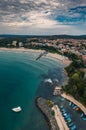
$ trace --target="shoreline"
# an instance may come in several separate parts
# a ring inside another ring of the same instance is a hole
[[[78,106],[84,113],[85,115],[86,113],[86,107],[78,101],[72,97],[72,96],[68,94],[68,96],[66,93],[62,93],[64,94],[61,94],[61,96],[72,102]]]
[[[28,52],[37,53],[43,53],[45,50],[29,49],[25,48],[10,48],[2,47],[4,48],[0,47],[0,51],[12,51],[17,52],[15,51],[21,52],[25,52],[30,53]],[[62,55],[55,53],[50,53],[49,51],[48,55],[47,53],[45,57],[49,58],[53,58],[59,61],[63,62],[63,65],[64,63],[67,67],[71,62],[67,57],[63,57]],[[44,56],[43,55],[43,57],[44,57]]]

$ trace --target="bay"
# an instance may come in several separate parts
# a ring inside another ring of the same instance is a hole
[[[64,66],[62,63],[51,58],[42,58],[36,62],[35,59],[39,54],[37,53],[33,53],[15,52],[9,51],[11,52],[3,51],[1,52],[0,53],[0,130],[48,130],[48,127],[46,122],[43,116],[37,108],[36,109],[35,103],[35,99],[36,97],[42,95],[40,96],[48,97],[52,90],[49,85],[46,85],[45,87],[44,80],[46,78],[54,78],[52,77],[59,79],[60,83],[64,81],[65,81],[65,75],[62,73],[61,72]],[[16,113],[12,111],[12,107],[13,108],[18,106],[21,106],[22,110],[20,113]]]

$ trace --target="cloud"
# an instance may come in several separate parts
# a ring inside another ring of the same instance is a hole
[[[0,33],[2,33],[2,27],[1,27],[3,24],[3,28],[5,27],[4,31],[15,29],[17,34],[17,32],[21,32],[17,30],[22,30],[26,29],[28,33],[32,32],[34,33],[33,27],[34,28],[36,29],[35,33],[38,32],[45,33],[43,32],[51,33],[48,31],[52,30],[52,35],[55,32],[60,33],[64,33],[64,28],[66,33],[70,31],[68,30],[72,31],[68,28],[73,28],[75,30],[74,28],[77,28],[76,25],[78,24],[78,30],[82,31],[81,30],[80,26],[79,28],[80,23],[83,26],[85,26],[86,18],[86,1],[84,0],[50,0],[52,1],[46,0],[36,0],[38,1],[32,0],[1,0],[0,3]],[[28,31],[32,29],[32,31]],[[58,31],[56,30],[59,29]],[[84,28],[83,29],[84,31]],[[37,31],[38,30],[40,31]],[[54,32],[53,31],[54,29]]]

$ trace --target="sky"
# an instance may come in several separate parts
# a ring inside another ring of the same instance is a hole
[[[19,34],[38,35],[57,35],[62,34],[77,35],[81,35],[86,34],[86,0],[0,0],[0,34]]]

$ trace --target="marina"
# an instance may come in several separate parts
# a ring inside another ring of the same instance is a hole
[[[53,97],[56,98],[52,100],[56,103],[54,104],[57,105],[60,111],[63,118],[64,118],[65,122],[70,130],[82,130],[82,126],[83,128],[83,130],[85,130],[86,126],[86,117],[82,110],[76,105],[74,103],[67,100],[65,99],[67,98],[64,98],[59,95],[58,94],[58,99],[57,97]]]
[[[77,105],[77,108],[74,109],[78,110],[80,108],[84,113],[85,115],[86,113],[86,107],[79,102],[71,96],[70,95],[66,95],[65,93],[61,95],[63,96],[61,97],[63,97],[70,101],[74,103],[73,105],[72,103],[72,107],[74,107],[74,104]],[[79,107],[79,108],[78,109],[78,107]]]

